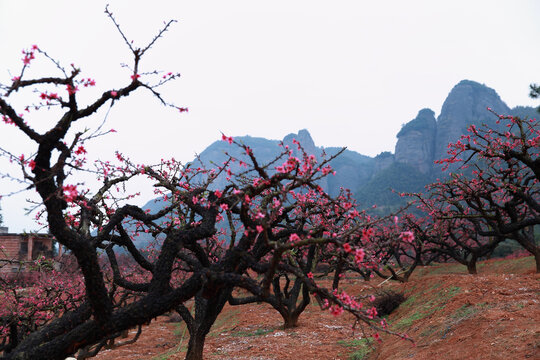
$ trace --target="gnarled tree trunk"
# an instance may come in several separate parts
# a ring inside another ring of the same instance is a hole
[[[188,310],[183,306],[179,307],[177,310],[186,323],[190,337],[186,356],[185,360],[202,360],[204,347],[205,339],[211,328],[230,296],[232,291],[231,287],[221,289],[215,294],[205,294],[202,290],[195,298],[195,312],[193,317]]]

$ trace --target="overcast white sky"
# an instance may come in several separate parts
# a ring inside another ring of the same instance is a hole
[[[160,159],[174,157],[185,162],[221,136],[220,131],[232,136],[249,135],[278,139],[304,128],[309,130],[316,144],[322,146],[343,146],[370,156],[394,149],[397,133],[402,125],[415,117],[420,108],[429,107],[439,114],[442,103],[453,86],[462,79],[475,80],[495,89],[507,105],[538,105],[528,95],[528,84],[540,81],[539,65],[540,1],[530,0],[499,1],[491,0],[411,1],[219,1],[0,1],[0,82],[6,83],[20,70],[22,49],[35,44],[65,64],[73,63],[82,68],[84,77],[93,77],[98,89],[87,92],[90,98],[106,90],[126,86],[130,74],[119,63],[131,61],[127,47],[103,11],[107,2],[129,39],[143,47],[169,18],[179,20],[142,62],[142,71],[161,70],[181,72],[182,78],[163,90],[164,97],[178,105],[189,107],[189,114],[182,114],[163,107],[147,93],[141,92],[111,109],[107,125],[119,132],[87,146],[92,155],[104,159],[111,158],[116,150],[121,150],[138,162],[154,163]],[[4,222],[14,232],[37,229],[24,213],[25,200],[31,193],[1,199]],[[30,143],[0,124],[0,145],[17,153],[32,154]],[[0,178],[0,195],[16,190],[14,183]],[[38,59],[31,68],[36,75],[44,75]],[[104,118],[102,113],[84,126],[93,126]],[[4,160],[0,172],[12,171]],[[18,101],[35,101],[36,94]]]

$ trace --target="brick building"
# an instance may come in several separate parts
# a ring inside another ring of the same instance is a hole
[[[39,234],[33,233],[23,234],[9,233],[7,227],[0,227],[0,272],[11,272],[26,268],[26,264],[28,264],[42,255],[48,258],[52,258],[55,253],[53,236],[49,234]]]

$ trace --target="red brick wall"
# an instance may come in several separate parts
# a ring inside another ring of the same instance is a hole
[[[0,234],[0,272],[12,271],[19,266],[16,264],[9,264],[6,260],[20,260],[24,261],[28,260],[28,253],[31,249],[29,243],[28,245],[29,238],[32,238],[34,243],[34,249],[37,241],[41,242],[47,250],[51,250],[53,245],[52,242],[52,238],[46,236],[19,234]],[[27,243],[27,253],[21,256],[20,251],[21,247],[21,243]]]
[[[0,259],[18,259],[18,255],[20,247],[20,243],[22,240],[22,236],[14,234],[7,235],[0,235]]]

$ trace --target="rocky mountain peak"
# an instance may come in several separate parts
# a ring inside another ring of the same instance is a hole
[[[432,168],[434,151],[435,151],[436,124],[435,114],[432,110],[427,108],[419,111],[415,119],[404,125],[401,130],[397,135],[398,139],[395,149],[395,161],[409,165],[424,174],[429,173]]]
[[[415,118],[409,122],[405,124],[397,135],[398,139],[409,133],[413,131],[419,131],[421,132],[427,130],[434,130],[436,127],[436,122],[435,115],[434,111],[428,108],[423,108],[425,109],[420,110]]]
[[[442,107],[441,113],[437,120],[437,150],[435,154],[435,159],[446,157],[446,144],[457,141],[461,135],[465,133],[468,126],[472,124],[478,125],[484,123],[490,124],[496,120],[493,114],[487,111],[487,107],[491,108],[496,112],[502,114],[506,114],[510,113],[510,109],[500,98],[496,91],[480,83],[469,80],[462,80],[451,90]]]
[[[297,146],[293,144],[293,139],[296,139],[298,141],[308,154],[319,155],[320,151],[318,151],[316,146],[310,134],[307,129],[302,129],[296,134],[292,133],[285,136],[283,140],[284,144],[289,146],[294,152],[297,148]]]

